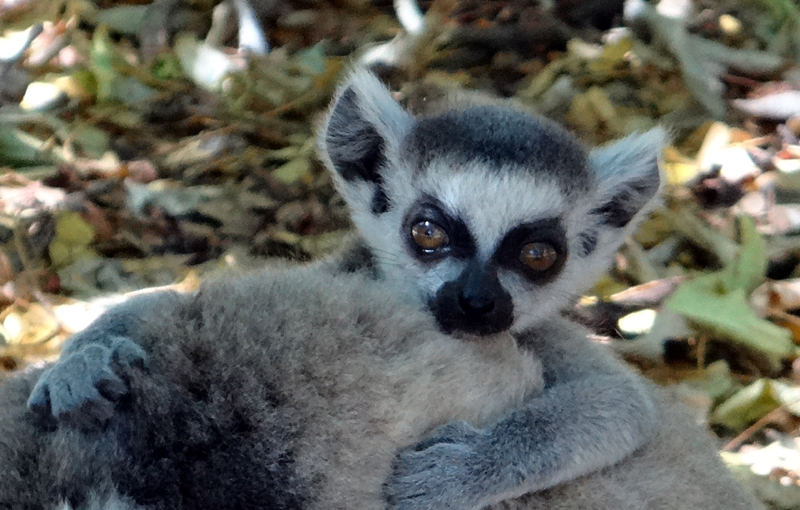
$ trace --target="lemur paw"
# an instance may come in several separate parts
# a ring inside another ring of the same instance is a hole
[[[98,344],[90,344],[62,357],[51,367],[43,373],[34,387],[28,401],[28,406],[38,412],[51,415],[59,421],[71,421],[81,423],[103,423],[113,415],[116,401],[130,390],[128,385],[114,370],[114,365],[125,368],[136,366],[145,368],[147,361],[146,353],[136,344],[128,338],[117,336],[110,339],[110,346]]]
[[[462,421],[456,421],[437,429],[430,438],[400,453],[393,466],[393,471],[384,487],[384,494],[390,510],[462,510],[482,508],[484,499],[490,495],[495,468],[490,453],[490,435]]]

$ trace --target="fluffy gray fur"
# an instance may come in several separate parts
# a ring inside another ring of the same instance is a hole
[[[132,337],[148,356],[149,373],[130,365],[116,365],[117,374],[131,390],[99,431],[85,431],[88,440],[77,437],[73,427],[32,426],[34,444],[16,445],[14,455],[28,453],[24,467],[31,475],[12,476],[16,485],[33,482],[42,471],[46,506],[63,501],[84,505],[80,488],[108,485],[105,477],[127,497],[155,508],[285,508],[362,510],[382,508],[382,484],[389,475],[394,455],[436,427],[455,420],[468,420],[477,426],[486,427],[542,389],[541,365],[532,351],[521,350],[513,335],[499,335],[481,342],[469,342],[439,333],[430,315],[397,302],[386,283],[354,275],[329,275],[312,267],[284,272],[270,272],[206,285],[196,295],[160,302]],[[13,501],[14,491],[3,472],[1,503]],[[19,464],[3,457],[2,468]]]
[[[402,109],[373,76],[356,72],[340,91],[321,129],[321,152],[351,210],[362,240],[317,273],[363,271],[390,285],[392,296],[414,310],[428,306],[442,328],[454,330],[447,338],[462,345],[492,345],[512,332],[516,344],[543,363],[544,390],[530,395],[499,421],[450,421],[390,462],[392,452],[384,452],[382,477],[392,468],[385,490],[389,507],[402,510],[475,509],[495,503],[520,508],[554,508],[553,499],[565,508],[651,508],[642,498],[641,483],[658,469],[664,449],[672,446],[672,414],[660,417],[651,388],[608,353],[588,340],[586,332],[557,317],[560,310],[590,285],[654,201],[660,184],[656,159],[665,135],[658,129],[586,154],[570,135],[550,122],[501,107],[468,108],[418,120]],[[129,438],[137,430],[163,429],[135,418],[150,408],[160,409],[182,392],[169,386],[219,380],[218,366],[185,372],[157,366],[158,349],[173,349],[173,356],[186,356],[187,347],[159,347],[170,320],[141,322],[134,317],[143,309],[108,320],[117,328],[128,328],[120,334],[103,324],[75,339],[65,357],[38,382],[30,403],[58,422],[57,435],[76,418],[108,418],[109,428],[126,428],[115,443],[136,453]],[[273,420],[281,433],[268,436],[273,443],[240,463],[277,498],[289,498],[280,487],[319,490],[314,481],[334,475],[321,456],[299,458],[292,448],[292,469],[278,470],[270,481],[262,461],[294,442],[292,417],[282,416]],[[695,454],[684,433],[678,443],[688,460],[665,466],[668,476],[653,487],[655,499],[668,508],[715,508],[716,499],[703,498],[704,489],[684,507],[675,491],[692,459],[710,470],[705,480],[723,485],[732,495],[724,509],[752,503],[730,480],[710,448]],[[562,265],[547,279],[528,278],[508,262],[507,251],[518,250],[513,232],[521,225],[558,231],[564,243]],[[459,252],[429,260],[414,258],[407,239],[408,215],[433,200],[464,241]],[[489,288],[490,297],[509,306],[482,307],[478,319],[461,310],[449,310],[460,303],[447,294],[454,284],[459,289]],[[260,340],[261,323],[218,304],[196,313],[198,317],[219,315]],[[240,416],[261,416],[272,401],[254,389],[252,398],[247,392],[234,393],[232,410],[242,398]],[[144,347],[157,353],[146,357],[123,341],[153,327],[160,341]],[[408,404],[429,413],[427,391],[450,400],[427,379]],[[221,413],[193,402],[184,409],[214,422]],[[355,359],[343,372],[321,372],[333,380],[353,380],[348,371],[364,365]],[[585,498],[605,479],[621,491],[602,492],[588,505]],[[272,385],[293,387],[299,374],[296,365]],[[216,494],[242,494],[244,490],[203,489],[209,480],[195,488],[212,500]],[[215,343],[220,366],[240,358]],[[486,392],[474,390],[476,410],[491,404]],[[244,482],[216,464],[212,473]],[[340,448],[338,435],[329,444],[319,443],[318,448]],[[143,494],[123,488],[122,493],[143,502]],[[133,415],[120,411],[133,395]],[[137,367],[147,359],[151,365],[148,377]],[[381,328],[398,319],[388,310]],[[308,504],[308,494],[297,495],[300,507]],[[247,334],[232,345],[253,341]],[[491,311],[501,308],[511,321]],[[353,451],[369,451],[344,442]],[[163,317],[164,305],[153,313]],[[87,412],[99,402],[100,411]]]

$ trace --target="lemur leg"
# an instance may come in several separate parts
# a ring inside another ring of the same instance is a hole
[[[147,355],[137,335],[141,325],[156,311],[162,312],[174,306],[183,295],[170,291],[160,291],[138,295],[106,312],[84,330],[73,336],[66,344],[59,360],[42,374],[30,395],[28,406],[39,413],[51,415],[57,419],[80,423],[96,423],[105,421],[113,414],[115,401],[128,392],[127,382],[116,373],[118,368],[147,367]]]

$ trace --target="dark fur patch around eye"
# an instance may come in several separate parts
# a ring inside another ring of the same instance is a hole
[[[597,232],[593,230],[588,230],[579,234],[580,246],[581,250],[578,254],[579,256],[584,257],[588,256],[596,249],[598,241]]]
[[[519,273],[529,281],[539,284],[544,284],[553,280],[562,270],[567,260],[568,252],[565,232],[559,218],[549,218],[519,225],[506,234],[499,244],[493,258],[495,263],[508,269]],[[558,259],[548,270],[538,271],[528,268],[520,259],[521,250],[527,243],[547,243],[555,249],[558,255]]]
[[[465,222],[460,218],[448,214],[442,204],[432,197],[426,196],[409,210],[403,223],[403,237],[410,252],[421,261],[435,261],[449,256],[464,259],[474,257],[477,250],[477,245]],[[429,252],[423,251],[410,237],[411,227],[421,221],[429,221],[437,225],[445,231],[448,237],[448,244],[441,249]]]

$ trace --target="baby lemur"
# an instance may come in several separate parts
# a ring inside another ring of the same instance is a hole
[[[115,308],[73,339],[54,366],[11,383],[1,400],[15,402],[0,420],[0,506],[40,508],[61,498],[75,504],[104,491],[118,492],[125,501],[158,508],[383,508],[378,491],[388,475],[383,495],[389,508],[412,510],[476,509],[497,503],[509,508],[541,508],[558,488],[502,503],[589,474],[589,480],[630,455],[658,431],[658,415],[649,386],[589,339],[585,331],[559,317],[559,311],[591,284],[652,202],[660,187],[657,158],[665,136],[659,129],[587,153],[573,137],[549,121],[510,108],[478,105],[418,119],[407,113],[372,75],[356,71],[338,93],[319,135],[321,153],[352,213],[360,238],[336,257],[307,268],[211,286],[194,296],[159,294]],[[25,492],[24,473],[38,472],[46,485]],[[733,498],[729,508],[749,508],[747,497]],[[75,425],[86,420],[103,423],[94,430]],[[564,485],[580,494],[580,480]],[[289,284],[319,277],[319,284]],[[29,393],[31,412],[20,404]]]

